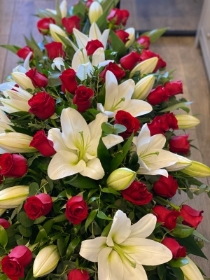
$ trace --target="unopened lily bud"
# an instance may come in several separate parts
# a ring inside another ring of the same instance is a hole
[[[33,275],[35,278],[42,277],[48,274],[53,271],[56,267],[59,261],[59,255],[58,251],[57,246],[53,245],[48,245],[50,246],[45,247],[39,252],[34,261],[33,268]]]
[[[135,86],[134,91],[132,98],[135,99],[145,100],[149,94],[152,89],[155,82],[155,78],[154,75],[150,74],[152,75],[148,75],[140,80]]]
[[[127,32],[129,35],[128,40],[125,45],[126,48],[128,48],[132,45],[135,40],[135,29],[132,27],[128,28],[124,31]]]
[[[187,167],[180,171],[183,173],[188,175],[192,177],[200,177],[198,178],[209,177],[210,175],[210,167],[209,167],[206,165],[196,161],[192,161],[192,163],[191,165]]]
[[[30,136],[25,134],[14,132],[9,132],[7,133],[1,133],[0,136],[0,148],[4,150],[9,153],[29,153],[34,152],[37,150],[34,148],[29,146],[33,138]]]
[[[178,122],[178,125],[179,129],[186,129],[194,127],[200,123],[200,120],[195,117],[191,115],[187,115],[183,114],[184,115],[177,115],[175,116]]]
[[[191,165],[192,163],[192,161],[185,157],[178,155],[177,156],[178,159],[176,163],[170,166],[166,167],[167,171],[173,171],[171,172],[181,170]]]
[[[144,75],[144,74],[148,74],[153,72],[157,64],[158,60],[158,58],[157,57],[154,57],[147,59],[141,62],[135,66],[132,70],[130,74],[130,78],[131,77],[136,73],[134,72],[140,71],[140,77]]]
[[[204,280],[204,279],[200,271],[193,261],[192,261],[188,256],[184,258],[187,258],[188,262],[189,263],[185,265],[180,267],[180,268],[182,271],[184,275],[185,279],[186,280]]]
[[[17,72],[12,72],[11,75],[13,79],[21,88],[26,89],[32,89],[33,91],[34,87],[30,78],[25,75],[25,73]]]
[[[51,36],[55,42],[61,42],[63,45],[63,43],[59,36],[57,35],[60,35],[67,38],[67,34],[58,26],[55,24],[50,24],[49,27],[50,32]]]
[[[123,190],[129,187],[131,183],[135,180],[136,176],[136,172],[133,171],[127,168],[120,168],[115,170],[109,175],[109,176],[107,180],[107,186],[114,189],[118,191]]]
[[[67,16],[67,2],[68,1],[64,0],[60,3],[59,9],[60,7],[61,17],[63,18]]]
[[[22,186],[16,186],[7,188],[1,191],[0,192],[0,209],[6,209],[15,208],[19,206],[20,204],[24,202],[27,197],[29,193],[29,188],[30,187],[21,185]]]
[[[102,7],[98,2],[94,1],[90,6],[89,11],[89,18],[91,25],[94,21],[95,22],[100,18],[103,13],[103,11]]]

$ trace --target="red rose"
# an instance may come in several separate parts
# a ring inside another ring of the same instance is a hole
[[[107,20],[111,22],[116,25],[126,25],[127,20],[129,16],[129,14],[128,10],[123,10],[115,8],[112,8],[108,16],[107,15]]]
[[[53,142],[47,138],[46,134],[45,134],[44,130],[39,130],[41,131],[37,131],[35,135],[33,137],[32,141],[30,142],[30,146],[36,148],[43,156],[48,157],[54,155],[56,152],[53,147]]]
[[[90,278],[90,277],[87,271],[86,270],[75,269],[71,270],[68,274],[68,278],[66,279],[71,280],[89,280]]]
[[[30,219],[34,220],[39,217],[47,215],[51,210],[53,205],[53,202],[51,196],[47,194],[43,193],[42,193],[35,196],[32,196],[28,197],[24,205],[24,210],[25,210],[27,215]]]
[[[24,47],[18,50],[16,54],[19,56],[17,57],[23,58],[21,59],[25,60],[29,53],[34,51],[29,47],[27,46]],[[33,54],[30,58],[30,61],[33,57]]]
[[[88,207],[86,202],[83,198],[82,196],[73,196],[67,201],[66,205],[66,209],[65,213],[66,217],[71,223],[75,225],[80,224],[83,220],[87,218],[88,214]]]
[[[0,174],[6,177],[20,177],[24,176],[27,172],[28,168],[27,165],[27,161],[22,155],[16,154],[5,153],[1,155],[0,156]]]
[[[29,249],[29,248],[23,245],[19,245],[12,249],[12,250],[8,256],[8,257],[13,258],[14,258],[24,267],[28,266],[31,262],[33,257],[32,254],[32,253]]]
[[[147,204],[151,201],[153,197],[151,193],[148,190],[145,184],[142,183],[137,181],[134,181],[129,187],[121,192],[123,197],[127,200],[136,205],[143,205]]]
[[[158,59],[158,61],[156,67],[153,72],[155,72],[159,69],[164,68],[166,67],[166,63],[158,54],[151,52],[153,51],[147,50],[143,50],[141,54],[141,57],[142,61],[146,60],[153,57],[157,57]]]
[[[168,177],[162,176],[160,176],[159,180],[154,183],[153,185],[153,189],[154,191],[157,195],[169,198],[171,198],[175,195],[178,188],[178,184],[176,180],[172,177],[174,176],[169,175]]]
[[[78,16],[74,15],[68,18],[64,17],[63,19],[62,17],[62,24],[65,28],[66,30],[69,34],[73,34],[73,28],[80,29],[80,23],[81,19]]]
[[[150,103],[152,105],[156,105],[168,100],[168,96],[166,91],[165,88],[159,85],[160,86],[158,86],[150,92],[147,98],[148,103]]]
[[[169,145],[169,150],[174,153],[177,153],[188,154],[188,153],[190,149],[190,144],[188,140],[189,135],[180,135],[178,136],[173,136],[170,138]]]
[[[141,44],[139,45],[145,49],[149,49],[150,43],[150,37],[146,36],[142,36],[144,35],[141,36],[136,40],[138,44]]]
[[[129,113],[125,111],[121,110],[119,110],[115,116],[115,123],[118,124],[124,125],[126,127],[126,131],[119,134],[120,135],[124,138],[128,138],[132,133],[136,133],[139,130],[140,126],[140,121],[136,118],[134,117]]]
[[[172,252],[173,258],[174,259],[182,258],[186,256],[186,248],[182,246],[173,238],[165,237],[162,241],[161,243],[164,245]]]
[[[82,85],[83,86],[80,86],[76,89],[75,94],[73,99],[73,103],[77,105],[77,109],[79,112],[83,112],[87,110],[87,109],[91,107],[91,98],[93,97],[94,93],[94,91],[90,88],[86,87]]]
[[[163,206],[158,205],[154,207],[153,208],[153,214],[157,217],[157,221],[158,223],[162,223],[162,225],[170,230],[173,230],[176,226],[176,222],[179,215],[180,217],[180,212],[179,212],[175,210],[170,210],[166,208]]]
[[[129,40],[129,33],[123,30],[117,30],[119,31],[115,31],[115,33],[121,40],[124,44]]]
[[[199,224],[200,224],[203,218],[202,213],[204,212],[202,211],[198,211],[195,209],[194,209],[188,205],[182,205],[182,207],[180,211],[181,216],[183,219],[182,223],[191,227],[197,228]]]
[[[52,43],[45,44],[45,49],[46,47],[48,57],[52,60],[58,57],[63,57],[64,59],[65,55],[65,51],[64,53],[62,43],[58,42],[50,42]]]
[[[68,70],[64,70],[60,76],[60,79],[62,83],[62,91],[65,93],[67,91],[71,93],[74,93],[78,85],[76,78],[76,72],[72,69],[66,69]]]
[[[28,100],[28,103],[31,108],[30,107],[29,112],[33,114],[37,117],[44,120],[50,118],[55,112],[55,108],[56,104],[54,99],[46,92],[37,92],[32,98]]]
[[[10,226],[10,222],[9,222],[5,219],[4,218],[0,218],[0,225],[5,229],[9,228]]]
[[[100,78],[101,78],[105,81],[106,72],[109,70],[110,71],[114,74],[117,79],[118,80],[122,79],[125,75],[125,71],[119,66],[118,65],[118,64],[111,62],[104,68],[104,69],[100,74]]]
[[[98,40],[97,39],[95,40],[88,41],[88,42],[85,48],[86,48],[87,54],[89,56],[93,54],[98,48],[104,48],[103,44]]]
[[[36,87],[40,87],[38,88],[46,87],[48,84],[48,78],[44,75],[40,73],[35,69],[30,69],[29,71],[25,73],[27,77],[29,77],[31,80],[35,88]]]
[[[169,129],[178,129],[178,122],[174,114],[172,113],[167,113],[163,115],[165,119],[166,120],[169,127]]]
[[[137,52],[133,51],[131,51],[131,52],[120,59],[120,63],[123,68],[127,70],[132,70],[137,63],[141,61],[140,56]]]
[[[148,129],[149,127],[150,131],[151,136],[157,134],[163,134],[170,129],[178,129],[178,122],[174,114],[172,113],[167,113],[160,116],[156,116],[152,121],[152,122],[148,124]]]
[[[171,81],[166,83],[165,82],[164,87],[166,91],[168,96],[172,96],[183,93],[183,86],[181,81]]]
[[[56,23],[54,19],[52,18],[44,18],[40,19],[37,23],[37,27],[40,33],[44,35],[48,34],[49,30],[49,26],[52,22],[54,24]]]

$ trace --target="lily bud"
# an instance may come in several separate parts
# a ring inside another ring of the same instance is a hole
[[[191,165],[192,163],[192,161],[187,158],[183,157],[184,156],[177,155],[177,157],[178,159],[176,163],[170,166],[166,167],[167,171],[176,171],[181,170]]]
[[[185,265],[180,267],[180,268],[182,271],[184,275],[185,279],[186,280],[204,280],[204,279],[200,271],[193,261],[188,257],[186,255],[185,259],[186,257],[188,261],[188,264]]]
[[[30,78],[25,75],[25,73],[17,72],[12,72],[11,75],[13,79],[21,88],[26,89],[30,89],[34,90],[34,87]]]
[[[67,34],[58,26],[55,24],[50,24],[49,26],[50,34],[54,41],[57,42],[61,42],[63,44],[62,40],[60,39],[58,35],[60,35],[67,38]]]
[[[128,48],[132,45],[135,40],[135,30],[132,26],[131,28],[128,28],[124,31],[127,32],[129,35],[128,40],[125,45],[126,48]]]
[[[134,72],[140,71],[140,77],[144,75],[144,74],[148,74],[153,72],[158,62],[158,58],[157,57],[153,57],[148,59],[147,59],[141,62],[135,66],[132,70],[130,74],[130,78],[131,77],[136,73]]]
[[[66,17],[67,13],[67,2],[68,1],[64,0],[60,3],[59,9],[60,7],[61,16],[62,18]]]
[[[45,247],[39,252],[34,261],[33,268],[33,275],[35,278],[42,277],[48,274],[53,271],[56,267],[59,261],[59,254],[57,248],[58,247],[54,245],[50,245],[46,247]]]
[[[1,133],[0,136],[0,145],[1,149],[2,149],[9,153],[29,153],[34,152],[37,150],[34,148],[29,146],[33,138],[32,137],[25,134],[14,132],[9,132],[7,133]]]
[[[181,172],[186,174],[192,177],[197,177],[201,178],[210,176],[210,167],[209,167],[206,165],[196,161],[192,161],[192,163],[191,165],[187,167],[182,170],[181,171]]]
[[[177,115],[175,116],[178,122],[178,125],[179,129],[186,129],[194,127],[200,123],[200,120],[195,117],[191,115],[187,115],[183,114],[184,115]]]
[[[145,100],[149,94],[152,89],[155,82],[155,78],[154,75],[151,74],[143,78],[135,85],[134,92],[132,98],[135,99]]]
[[[89,18],[91,25],[94,21],[95,22],[100,18],[103,13],[103,11],[102,7],[98,2],[94,1],[90,6],[89,11]]]
[[[131,183],[135,180],[136,176],[136,172],[133,171],[127,168],[120,168],[115,170],[109,175],[109,176],[107,179],[107,186],[112,188],[118,191],[123,190],[129,187]]]
[[[21,185],[22,186],[16,186],[7,188],[1,191],[0,192],[0,208],[3,209],[17,208],[20,204],[24,202],[27,197],[29,193],[29,188],[30,187]]]

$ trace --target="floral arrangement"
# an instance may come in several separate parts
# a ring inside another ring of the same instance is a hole
[[[183,94],[182,82],[173,80],[170,72],[166,71],[166,63],[160,56],[149,49],[150,45],[164,33],[165,29],[152,30],[137,36],[134,28],[124,28],[130,12],[116,8],[117,1],[81,1],[69,9],[65,0],[57,4],[56,10],[39,10],[37,27],[44,40],[39,44],[32,38],[26,40],[26,47],[2,46],[17,54],[21,61],[4,83],[0,85],[1,94],[0,101],[0,174],[1,178],[0,193],[0,280],[37,279],[86,280],[90,279],[109,280],[138,279],[153,280],[160,279],[197,280],[204,279],[205,275],[190,258],[190,254],[205,257],[201,249],[201,243],[207,240],[196,229],[203,219],[202,211],[191,207],[186,204],[175,205],[172,199],[176,193],[186,192],[190,198],[203,192],[209,193],[209,187],[200,182],[198,178],[210,176],[210,168],[203,164],[189,159],[190,149],[193,147],[185,130],[200,123],[197,118],[189,114],[188,102],[179,94]],[[183,110],[177,115],[177,109]]]

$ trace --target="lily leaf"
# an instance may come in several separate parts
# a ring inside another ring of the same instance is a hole
[[[185,106],[188,106],[192,104],[194,102],[182,102],[175,104],[164,109],[159,112],[163,112],[172,111],[180,108],[181,109],[182,109],[188,113],[189,113],[190,109],[187,107]]]
[[[124,44],[121,39],[117,36],[113,30],[112,31],[111,29],[109,38],[111,42],[112,49],[117,52],[119,57],[124,56],[126,54],[127,50]]]
[[[22,49],[21,48],[17,46],[13,45],[0,45],[0,47],[4,48],[16,54],[18,50]]]
[[[144,33],[140,35],[145,35],[149,37],[150,37],[151,44],[152,43],[153,43],[166,32],[168,28],[158,28],[160,29],[155,29]]]

